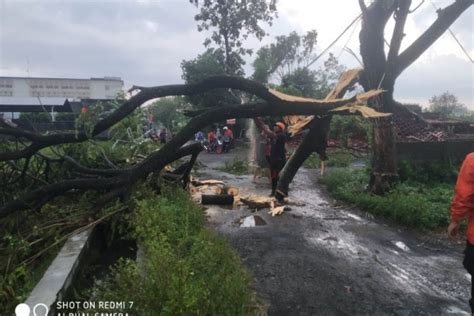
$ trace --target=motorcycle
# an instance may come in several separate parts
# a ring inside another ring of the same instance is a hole
[[[215,153],[220,154],[223,152],[223,142],[221,138],[220,139],[219,137],[215,143],[215,147],[214,149]]]

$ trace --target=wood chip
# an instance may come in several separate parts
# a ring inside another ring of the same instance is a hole
[[[248,196],[242,196],[240,197],[240,201],[247,205],[249,208],[254,209],[258,209],[267,208],[271,207],[271,203],[275,201],[276,200],[272,197],[268,197],[256,195],[252,195]]]
[[[193,178],[192,183],[194,186],[209,185],[223,185],[226,183],[222,182],[224,181],[211,179],[205,180],[200,180],[194,179]]]

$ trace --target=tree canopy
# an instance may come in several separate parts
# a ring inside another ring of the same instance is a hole
[[[223,53],[224,59],[224,69],[226,74],[233,75],[237,74],[241,69],[244,64],[243,56],[251,54],[252,50],[244,47],[243,43],[251,34],[260,40],[267,34],[261,24],[262,22],[271,25],[273,20],[276,15],[276,8],[275,1],[255,0],[240,1],[238,0],[216,0],[218,1],[204,0],[199,5],[199,1],[191,0],[190,2],[200,6],[200,12],[194,17],[198,24],[197,28],[199,32],[211,30],[212,32],[210,37],[206,39],[204,43],[205,47],[210,47],[213,42]]]
[[[147,108],[150,113],[155,121],[161,123],[165,127],[173,131],[177,128],[181,127],[187,122],[187,117],[183,114],[184,110],[188,107],[186,100],[182,97],[165,97],[167,98],[162,98],[156,101]]]
[[[445,117],[459,117],[467,115],[469,111],[465,105],[459,102],[457,97],[453,94],[447,91],[439,95],[433,97],[429,101],[429,111],[438,113]]]
[[[210,48],[207,51],[199,55],[194,59],[182,62],[181,67],[183,72],[182,77],[186,83],[196,83],[201,81],[206,78],[217,75],[225,75],[224,56],[222,50]],[[188,101],[197,108],[204,108],[238,103],[239,101],[235,94],[230,93],[227,89],[218,89],[213,91],[208,92],[198,95],[187,96],[186,99]],[[235,75],[243,75],[243,72],[238,71]]]

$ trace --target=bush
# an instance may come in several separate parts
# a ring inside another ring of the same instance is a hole
[[[434,229],[440,227],[445,227],[449,221],[449,208],[453,194],[453,185],[445,183],[433,183],[429,185],[421,183],[411,182],[400,183],[390,192],[383,196],[374,195],[366,191],[365,187],[369,180],[368,173],[363,170],[357,170],[345,169],[343,170],[334,170],[327,173],[321,180],[334,197],[355,205],[373,214],[383,216],[402,224],[419,228],[428,229]]]
[[[399,162],[399,176],[401,181],[414,181],[423,183],[442,182],[450,183],[454,184],[457,178],[459,168],[459,164],[446,163],[436,162],[420,162],[416,163],[404,160]]]
[[[159,197],[147,194],[138,200],[132,225],[132,234],[143,249],[145,256],[144,264],[128,260],[124,260],[115,267],[108,281],[97,287],[95,300],[116,300],[134,301],[134,315],[244,315],[257,313],[254,292],[250,289],[251,279],[242,266],[239,258],[226,241],[204,228],[204,215],[202,210],[190,200],[183,190],[164,190],[163,195]]]

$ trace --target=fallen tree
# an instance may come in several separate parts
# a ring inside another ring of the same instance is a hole
[[[0,218],[4,217],[17,210],[28,209],[37,209],[52,199],[71,191],[94,191],[107,192],[101,200],[102,205],[115,199],[131,189],[138,181],[146,179],[150,174],[159,172],[168,164],[187,155],[192,155],[194,160],[202,149],[200,144],[194,144],[181,147],[199,130],[214,122],[221,121],[230,118],[251,118],[261,116],[305,115],[323,115],[333,110],[340,109],[345,106],[360,110],[360,105],[365,103],[371,98],[381,93],[381,91],[372,91],[346,99],[323,100],[307,99],[290,100],[256,82],[242,78],[223,76],[209,78],[197,84],[164,86],[148,88],[144,87],[133,87],[131,91],[140,90],[111,114],[95,124],[90,135],[84,132],[43,135],[8,127],[0,129],[0,135],[4,135],[9,142],[30,141],[25,147],[14,151],[0,153],[0,161],[15,159],[28,158],[36,154],[40,154],[41,149],[62,144],[82,142],[94,137],[123,119],[146,101],[163,96],[198,94],[214,88],[224,88],[237,89],[254,95],[264,101],[260,102],[215,107],[199,114],[191,119],[170,142],[135,165],[120,169],[100,169],[83,166],[68,157],[62,157],[74,168],[89,176],[60,181],[42,186],[18,198],[3,205],[0,209]]]
[[[373,89],[384,89],[381,95],[370,100],[368,105],[378,111],[386,113],[403,113],[405,117],[416,117],[416,121],[423,120],[394,100],[393,96],[396,78],[431,46],[454,22],[465,11],[473,4],[473,0],[457,0],[445,8],[437,11],[438,17],[424,33],[400,54],[400,49],[404,34],[404,27],[408,15],[414,12],[418,7],[410,10],[412,0],[402,1],[372,1],[368,7],[363,0],[358,0],[361,8],[362,27],[360,34],[360,49],[365,69],[361,69],[356,73],[354,69],[346,72],[331,93],[327,96],[325,100],[342,97],[347,89],[358,81],[367,92]],[[298,133],[304,128],[308,128],[308,132],[300,145],[289,159],[281,173],[277,189],[276,197],[281,200],[288,194],[288,187],[297,171],[312,152],[317,152],[323,161],[326,157],[326,138],[329,131],[331,116],[326,114],[324,117],[306,117],[290,118],[287,123],[291,124],[291,133]],[[398,178],[396,158],[395,135],[392,115],[372,120],[373,131],[372,158],[372,172],[368,189],[375,193],[380,194],[387,192]],[[388,52],[385,52],[385,27],[391,15],[396,20]]]
[[[290,127],[290,133],[296,134],[306,127],[308,131],[301,143],[287,162],[281,173],[275,196],[280,201],[288,195],[289,186],[294,177],[299,169],[310,155],[315,151],[323,161],[327,159],[326,151],[327,143],[327,136],[329,131],[332,115],[327,114],[323,116],[314,117],[314,116],[294,118],[287,118],[287,123],[293,123]],[[352,69],[343,73],[337,84],[325,98],[326,101],[337,99],[343,97],[346,92],[353,87],[354,84],[358,82],[360,73],[364,70],[360,69]]]

